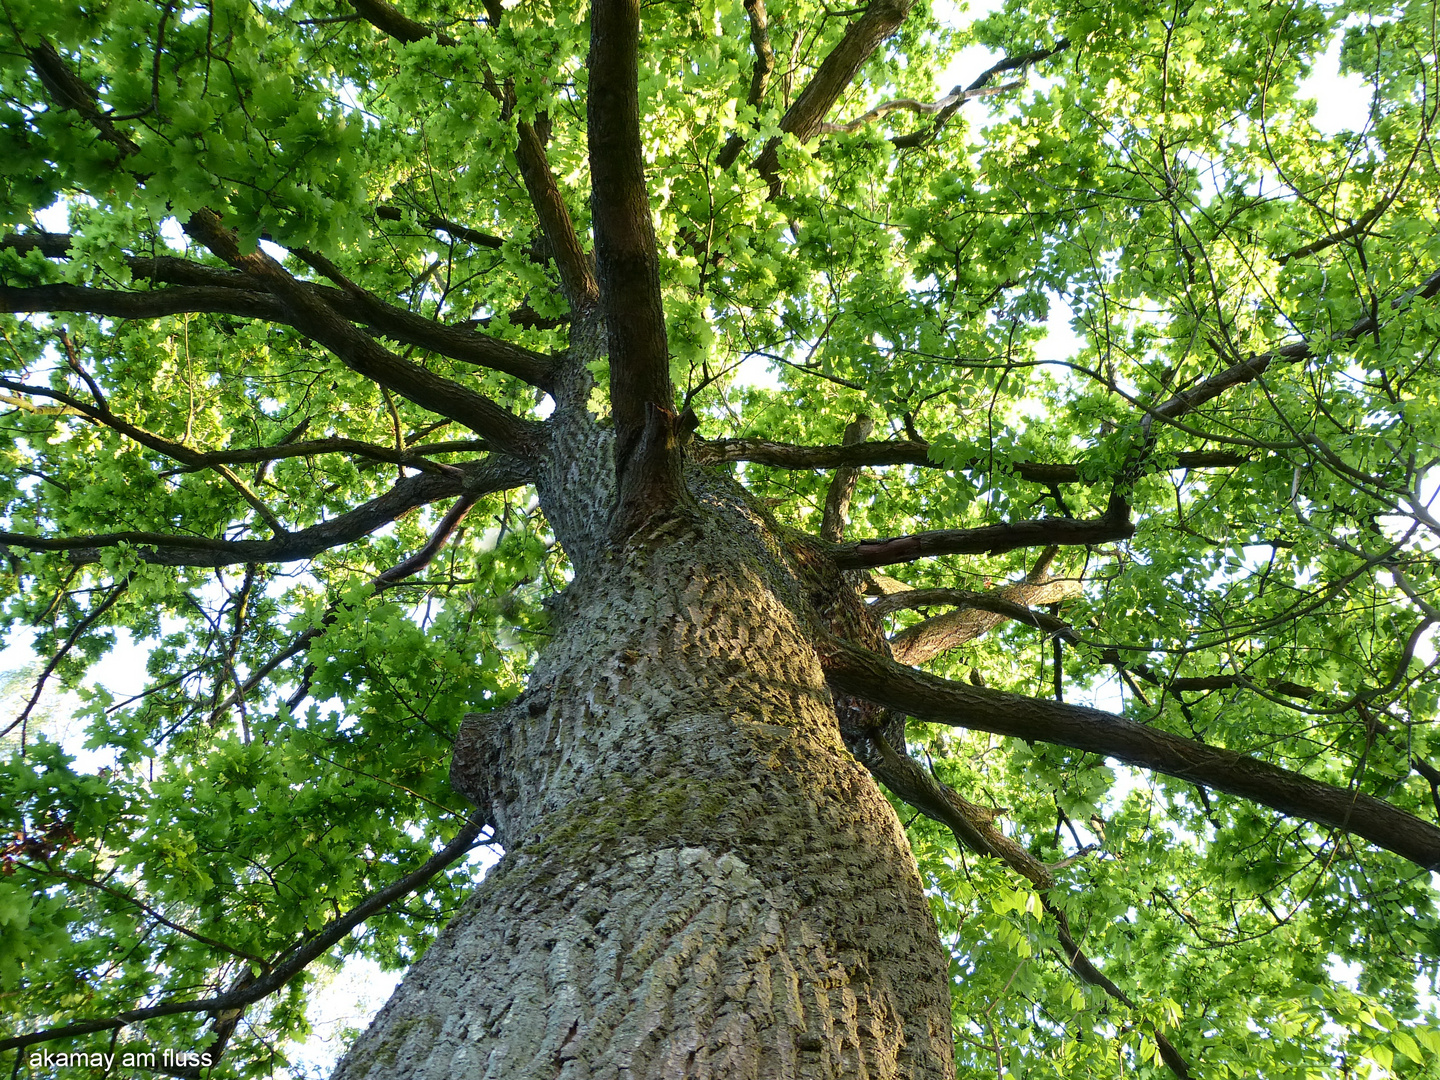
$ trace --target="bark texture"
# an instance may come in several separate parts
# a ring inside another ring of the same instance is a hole
[[[453,781],[489,813],[508,852],[463,911],[432,946],[338,1069],[337,1080],[546,1077],[946,1078],[953,1075],[948,969],[905,837],[888,803],[842,743],[832,700],[811,641],[815,628],[804,586],[774,532],[727,478],[689,468],[684,512],[639,532],[620,550],[593,547],[604,505],[556,507],[551,519],[590,553],[554,613],[556,634],[521,698],[506,709],[469,718],[457,747]],[[605,434],[577,417],[560,435],[593,454]],[[542,499],[576,489],[541,481]]]

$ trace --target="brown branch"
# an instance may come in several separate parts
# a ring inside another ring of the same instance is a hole
[[[456,466],[436,462],[416,452],[414,448],[403,451],[349,438],[332,437],[328,438],[267,446],[203,452],[200,456],[205,465],[220,463],[239,464],[267,462],[296,457],[308,457],[334,453],[344,453],[414,468],[434,474],[443,474]],[[484,451],[487,447],[483,440],[467,440],[456,445],[458,449]],[[445,443],[423,448],[435,453],[446,452]]]
[[[609,354],[610,400],[615,429],[615,464],[619,490],[618,533],[626,536],[651,514],[670,509],[683,489],[657,252],[645,175],[639,115],[638,78],[640,15],[638,0],[594,0],[591,6],[591,42],[589,58],[588,135],[597,272]]]
[[[426,544],[413,555],[376,577],[375,584],[378,590],[409,577],[430,564],[479,498],[479,493],[468,492],[459,498],[433,531]]]
[[[416,219],[422,225],[431,230],[445,232],[452,236],[478,246],[497,250],[503,248],[505,241],[500,237],[465,226],[436,215],[416,212]],[[404,213],[400,207],[386,205],[376,208],[377,219],[392,221],[403,221]]]
[[[947,97],[948,103],[938,110],[938,115],[929,127],[908,135],[896,137],[891,140],[893,145],[902,149],[922,146],[934,139],[940,132],[948,121],[971,97],[980,96],[992,78],[1007,71],[1025,68],[1066,50],[1071,43],[1062,37],[1050,48],[1039,48],[1018,56],[1004,58],[986,70],[966,87],[956,86]],[[1012,83],[993,92],[1019,85]]]
[[[11,312],[77,311],[122,318],[150,318],[183,313],[219,313],[293,324],[291,313],[274,294],[254,288],[256,283],[242,273],[171,256],[125,256],[132,277],[181,287],[134,292],[58,284],[23,287],[0,286],[0,310]],[[456,360],[505,372],[537,387],[549,389],[554,365],[549,357],[473,330],[473,325],[447,326],[383,301],[369,293],[359,297],[328,287],[302,282],[345,318],[365,324],[396,341],[417,346]],[[50,258],[69,258],[72,239],[68,234],[28,233],[0,237],[0,246],[21,252],[38,251]]]
[[[1367,231],[1385,210],[1393,199],[1392,194],[1355,220],[1350,226],[1327,235],[1279,257],[1276,261],[1282,266],[1294,259],[1301,258],[1317,253]]]
[[[832,547],[829,553],[841,569],[867,569],[941,555],[962,554],[996,554],[1027,547],[1090,545],[1125,540],[1134,534],[1134,526],[1127,521],[1104,517],[1090,520],[1058,518],[1033,520],[968,529],[930,531],[894,538],[859,541]]]
[[[385,0],[349,0],[350,4],[361,17],[386,34],[403,43],[413,43],[433,36],[440,45],[453,46],[459,43],[453,37],[410,18]]]
[[[39,45],[27,49],[33,69],[57,106],[77,113],[95,129],[101,139],[115,147],[123,158],[138,152],[138,146],[127,136],[116,129],[112,120],[101,111],[98,104],[99,97],[95,90],[73,73],[69,66],[49,42],[42,40]]]
[[[951,468],[929,457],[929,443],[911,440],[865,442],[854,445],[830,445],[808,446],[778,443],[752,438],[697,440],[688,450],[697,461],[706,464],[746,461],[778,468],[815,469],[905,464],[936,469]],[[954,467],[962,470],[1009,471],[1027,481],[1046,484],[1079,482],[1080,478],[1077,465],[1033,462],[1013,462],[984,458],[974,458]],[[1251,459],[1233,452],[1179,452],[1173,467],[1180,469],[1233,467],[1247,463]]]
[[[832,543],[841,542],[849,516],[849,509],[860,471],[852,466],[843,466],[836,470],[828,488],[820,532],[821,538]],[[862,415],[845,428],[842,441],[845,447],[865,442],[874,426],[873,418]]]
[[[443,499],[470,494],[481,495],[530,483],[529,464],[518,459],[494,455],[482,461],[466,463],[439,475],[425,474],[402,479],[387,493],[330,520],[286,535],[266,540],[219,540],[206,537],[138,531],[128,531],[72,537],[40,537],[0,531],[0,545],[35,551],[65,551],[76,565],[98,561],[100,549],[125,544],[133,546],[140,560],[156,565],[213,567],[249,563],[287,562],[310,558],[332,548],[366,536],[415,508]]]
[[[200,210],[186,224],[185,229],[219,257],[264,287],[286,307],[296,328],[334,353],[340,360],[357,373],[442,416],[457,420],[491,441],[501,451],[525,456],[534,450],[538,426],[515,415],[474,390],[397,357],[345,319],[310,286],[295,279],[280,264],[262,251],[241,252],[236,236],[209,210]]]
[[[1008,619],[1037,625],[1031,606],[1060,602],[1081,595],[1081,584],[1075,579],[1050,580],[1043,571],[1027,575],[1027,581],[1010,585],[985,593],[935,589],[915,590],[923,596],[916,598],[907,593],[892,594],[870,606],[873,612],[883,604],[888,609],[946,603],[958,605],[958,610],[934,617],[907,628],[889,639],[893,654],[898,661],[912,665],[919,664],[986,633]]]
[[[841,40],[823,60],[813,76],[781,119],[779,127],[782,132],[792,134],[801,143],[809,142],[818,133],[826,115],[879,45],[899,28],[913,4],[913,0],[871,0],[861,17],[850,24]],[[778,150],[781,139],[777,136],[770,139],[752,165],[769,182],[772,199],[779,193]]]
[[[576,313],[591,309],[598,301],[599,291],[568,209],[548,163],[543,140],[532,122],[522,119],[517,122],[518,141],[516,156],[522,179],[561,278],[562,290]],[[411,19],[385,0],[350,0],[351,5],[364,19],[383,32],[401,42],[410,43],[432,36],[440,45],[453,46],[458,42],[449,35]],[[506,116],[512,104],[487,71],[484,79],[489,92],[500,100]],[[498,5],[489,12],[492,22],[498,21]]]
[[[747,105],[757,108],[761,105],[768,82],[775,66],[775,59],[768,32],[768,19],[763,0],[745,0],[744,5],[750,20],[750,37],[755,58],[750,87],[746,100]],[[738,157],[745,144],[745,138],[737,133],[732,133],[717,156],[716,163],[720,170],[728,169]]]
[[[600,294],[589,256],[585,253],[569,210],[549,165],[543,141],[531,122],[522,120],[517,123],[518,139],[516,157],[520,173],[543,234],[560,276],[562,290],[573,311],[578,314],[590,310],[598,303]]]
[[[819,130],[820,134],[845,134],[852,133],[893,112],[906,111],[924,115],[938,113],[974,98],[989,96],[1016,89],[1023,85],[1019,80],[990,88],[966,89],[958,87],[945,96],[933,102],[924,102],[910,98],[895,99],[879,104],[853,120],[840,123],[821,123]]]
[[[137,897],[117,888],[81,875],[45,866],[34,866],[18,861],[13,865],[34,875],[52,877],[97,890],[135,907],[162,925],[194,940],[235,957],[252,962],[263,969],[269,965],[261,958],[192,930],[165,917],[154,908]]]
[[[54,1040],[121,1028],[159,1017],[196,1012],[219,1012],[241,1008],[273,994],[351,932],[359,923],[399,899],[413,892],[474,847],[483,826],[472,818],[450,843],[414,872],[377,891],[342,916],[335,919],[315,937],[293,947],[271,969],[248,986],[206,999],[173,1002],[122,1012],[109,1017],[94,1019],[0,1039],[0,1052]]]
[[[1248,799],[1284,813],[1357,835],[1426,869],[1440,869],[1440,830],[1384,801],[1356,791],[1348,791],[1228,749],[1211,746],[1091,708],[1000,692],[938,678],[833,638],[821,643],[821,663],[832,688],[909,714],[923,720],[1060,745],[1100,755]]]
[[[1095,985],[1131,1009],[1138,1008],[1135,1001],[1097,968],[1073,938],[1067,915],[1049,895],[1057,886],[1051,869],[993,825],[994,814],[970,802],[921,768],[912,758],[898,754],[878,732],[868,738],[859,759],[873,775],[903,801],[949,828],[959,843],[980,855],[999,859],[1033,884],[1039,893],[1043,908],[1056,920],[1056,930],[1069,968],[1084,982]],[[1190,1080],[1188,1065],[1158,1027],[1148,1025],[1163,1060],[1181,1080]]]
[[[38,677],[33,693],[20,714],[0,734],[1,738],[17,727],[22,727],[22,753],[23,757],[24,733],[23,728],[42,695],[47,681],[84,632],[106,614],[121,597],[128,587],[130,580],[128,576],[115,585],[100,604],[78,621],[60,648],[50,659]]]

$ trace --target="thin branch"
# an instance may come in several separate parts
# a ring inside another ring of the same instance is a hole
[[[1020,81],[1013,81],[996,87],[969,89],[957,88],[945,96],[933,102],[923,102],[910,98],[901,98],[881,103],[853,120],[840,123],[822,123],[819,128],[820,134],[843,134],[852,133],[893,112],[906,111],[924,115],[938,113],[953,106],[961,105],[970,99],[994,95],[1016,89],[1024,84]]]
[[[416,220],[428,229],[444,232],[454,237],[478,246],[497,250],[503,248],[505,242],[503,238],[468,227],[436,215],[416,212]],[[382,220],[399,221],[404,220],[404,211],[399,207],[386,205],[376,208],[376,217]]]
[[[1052,870],[993,825],[994,814],[968,801],[920,767],[912,758],[898,754],[877,731],[869,737],[861,755],[862,764],[882,783],[904,801],[949,828],[959,844],[979,854],[999,859],[1032,883],[1039,893],[1044,910],[1056,920],[1056,927],[1069,967],[1082,981],[1097,986],[1132,1010],[1137,1008],[1135,1001],[1097,968],[1073,938],[1065,911],[1049,895],[1057,887]],[[1153,1025],[1148,1025],[1162,1058],[1180,1080],[1190,1080],[1189,1066],[1162,1032]]]
[[[828,682],[838,690],[929,721],[1071,747],[1229,793],[1292,815],[1355,834],[1426,869],[1440,869],[1440,830],[1384,801],[1355,791],[1348,791],[1228,749],[1211,746],[1094,709],[971,686],[935,677],[833,638],[821,644],[821,660]]]
[[[52,656],[37,679],[33,693],[18,717],[0,732],[1,738],[19,726],[25,725],[41,697],[48,679],[74,646],[82,634],[102,618],[121,597],[128,587],[130,579],[126,577],[115,585],[100,604],[76,623],[59,650]],[[22,731],[22,754],[24,740]]]
[[[314,937],[293,947],[267,972],[247,987],[205,999],[173,1002],[122,1012],[113,1016],[73,1023],[0,1040],[0,1052],[54,1040],[121,1028],[158,1017],[197,1012],[220,1012],[244,1007],[273,994],[351,932],[356,926],[375,913],[413,892],[474,847],[484,825],[473,817],[450,843],[417,870],[375,893],[335,920]]]
[[[135,907],[157,922],[189,938],[235,957],[249,961],[263,968],[270,966],[261,958],[187,928],[165,917],[150,905],[120,889],[78,874],[45,866],[33,866],[23,862],[15,862],[15,866],[38,876],[48,876],[97,890]]]
[[[1363,214],[1348,227],[1327,235],[1279,257],[1276,261],[1282,266],[1294,259],[1306,257],[1321,251],[1366,232],[1388,207],[1399,189]]]
[[[530,121],[521,119],[516,125],[519,136],[516,155],[522,179],[561,277],[562,289],[573,310],[579,313],[592,308],[598,300],[599,291],[568,209],[549,165],[542,137]],[[411,19],[385,0],[348,0],[359,14],[378,29],[399,41],[409,44],[432,36],[440,45],[453,46],[458,42],[449,35]],[[501,101],[505,116],[511,103],[486,72],[487,89]]]
[[[986,70],[966,87],[955,87],[947,97],[949,103],[940,108],[933,123],[928,127],[908,135],[891,138],[892,145],[902,149],[922,146],[936,138],[948,121],[972,96],[979,96],[993,77],[1008,71],[1023,69],[1066,50],[1070,44],[1069,39],[1061,38],[1050,48],[1039,48],[1018,56],[1006,57]],[[1012,83],[995,91],[1017,87],[1019,83]]]

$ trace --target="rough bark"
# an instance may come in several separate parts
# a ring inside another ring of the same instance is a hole
[[[612,547],[605,519],[615,500],[614,474],[603,468],[612,435],[583,416],[583,377],[562,390],[550,452],[538,483],[547,514],[578,565],[577,577],[552,610],[554,635],[521,698],[500,711],[469,717],[457,743],[452,779],[494,824],[508,853],[340,1064],[335,1080],[472,1077],[948,1077],[953,1075],[948,969],[906,840],[892,809],[841,741],[833,700],[812,647],[817,619],[793,557],[728,478],[690,466],[684,510]],[[585,463],[591,485],[570,485],[575,462]]]

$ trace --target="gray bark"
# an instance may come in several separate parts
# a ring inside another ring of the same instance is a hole
[[[540,468],[542,502],[577,568],[577,578],[554,607],[554,635],[521,698],[502,711],[471,717],[457,744],[453,781],[488,812],[508,852],[340,1064],[335,1080],[557,1077],[946,1078],[953,1076],[948,968],[907,842],[891,807],[842,742],[832,699],[811,643],[815,628],[805,591],[775,533],[726,476],[687,469],[689,496],[679,513],[643,529],[618,550],[599,542],[610,505],[607,432],[583,415],[584,386],[562,389],[550,462]]]

